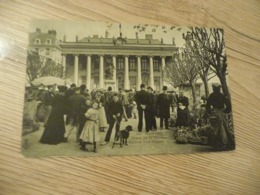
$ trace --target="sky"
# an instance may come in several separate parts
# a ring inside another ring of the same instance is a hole
[[[33,20],[29,27],[29,32],[35,32],[36,28],[40,28],[42,33],[52,29],[56,30],[58,39],[63,40],[63,36],[66,35],[66,41],[75,41],[76,34],[80,39],[90,36],[97,35],[105,37],[106,30],[109,34],[108,37],[111,38],[120,36],[119,23],[103,22],[96,22],[88,21],[84,22],[55,20]],[[159,39],[160,41],[162,37],[165,44],[172,44],[172,40],[174,37],[176,46],[179,47],[183,46],[184,42],[182,38],[182,33],[186,32],[189,29],[186,27],[178,27],[163,25],[150,25],[141,24],[141,28],[134,28],[134,26],[138,26],[140,24],[128,24],[122,23],[121,26],[122,36],[128,38],[128,39],[136,37],[136,32],[138,32],[138,36],[140,39],[144,39],[146,34],[152,34],[154,39]],[[138,31],[143,27],[146,29],[140,32]]]

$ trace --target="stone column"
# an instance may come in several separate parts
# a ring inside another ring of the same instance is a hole
[[[164,76],[165,61],[165,56],[162,56],[161,59],[161,88],[165,85]]]
[[[136,90],[140,90],[140,86],[142,83],[141,68],[141,56],[137,56],[137,73],[136,86]]]
[[[91,90],[91,56],[89,55],[87,55],[87,59],[86,72],[86,85],[88,90]]]
[[[100,88],[104,88],[104,56],[102,55],[100,55],[100,59],[99,72],[99,86]]]
[[[150,63],[150,88],[151,86],[154,90],[154,76],[153,61],[153,56],[151,56],[149,57]]]
[[[116,84],[116,56],[112,56],[113,60],[113,79]]]
[[[65,80],[66,83],[66,54],[62,54],[62,58],[63,72],[63,77]]]
[[[113,74],[114,88],[113,90],[116,90],[117,88],[116,72],[117,67],[116,64],[116,56],[114,55],[112,56],[113,66]]]
[[[124,87],[125,89],[129,89],[130,88],[129,81],[129,63],[128,56],[125,56],[125,61],[124,74],[125,72],[124,77]]]
[[[74,56],[74,82],[76,85],[77,87],[78,85],[78,81],[79,67],[78,68],[79,55],[77,54],[75,55]]]

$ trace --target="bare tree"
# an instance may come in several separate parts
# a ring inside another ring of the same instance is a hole
[[[51,59],[41,56],[36,52],[29,52],[28,50],[27,59],[27,63],[26,72],[28,76],[30,82],[39,77],[48,76],[52,76],[56,77],[63,78],[63,66],[60,64],[56,63]]]
[[[184,83],[188,82],[190,86],[192,91],[193,103],[193,107],[195,106],[197,101],[196,92],[196,87],[195,85],[198,78],[198,74],[199,70],[197,65],[195,64],[197,63],[196,59],[191,56],[190,50],[186,47],[187,48],[182,48],[182,52],[180,54],[173,56],[172,60],[168,63],[166,65],[164,71],[164,75],[166,82],[170,83],[172,86],[177,87]]]
[[[198,51],[201,56],[201,59],[206,69],[209,63],[209,69],[217,75],[221,83],[223,92],[225,96],[229,97],[230,96],[226,80],[227,68],[227,58],[225,52],[224,36],[224,32],[223,29],[214,28],[210,29],[202,28],[198,28],[190,27],[190,39],[196,47],[194,48]]]

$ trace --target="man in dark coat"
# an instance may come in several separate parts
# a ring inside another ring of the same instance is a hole
[[[163,92],[160,94],[159,95],[157,99],[157,103],[156,104],[159,110],[160,123],[160,127],[162,130],[163,126],[163,121],[165,125],[166,130],[167,128],[168,130],[168,125],[170,114],[170,110],[171,100],[167,93],[167,86],[164,86],[163,88]]]
[[[84,96],[80,94],[80,88],[76,88],[74,89],[74,93],[68,100],[68,105],[66,127],[66,131],[64,137],[66,142],[73,129],[76,128],[77,133],[76,135],[76,139],[77,143],[79,141],[79,137],[81,132],[79,130],[80,119],[82,119],[85,113],[84,114],[85,108],[85,98]]]
[[[143,114],[145,118],[146,130],[146,132],[150,132],[148,131],[152,129],[151,128],[149,121],[149,112],[147,108],[147,106],[149,103],[150,97],[149,99],[149,94],[146,90],[145,92],[145,85],[143,84],[140,85],[141,90],[136,93],[135,100],[137,104],[138,115],[139,119],[138,126],[138,131],[140,132],[142,131],[143,123]]]
[[[147,107],[148,107],[149,116],[150,116],[149,122],[150,126],[150,129],[157,130],[157,126],[155,116],[157,115],[156,102],[156,98],[154,92],[153,94],[153,89],[150,87],[147,88],[149,95],[149,99],[150,97],[149,103]]]
[[[182,126],[187,127],[189,124],[189,113],[190,115],[188,107],[189,103],[189,99],[183,95],[183,92],[180,92],[179,97],[177,99],[177,113],[176,126],[180,127]]]
[[[113,99],[113,101],[108,105],[109,117],[110,118],[108,132],[107,130],[106,136],[104,141],[106,141],[100,145],[104,145],[107,144],[110,140],[111,135],[112,131],[113,128],[116,123],[116,130],[115,137],[118,133],[120,128],[120,124],[122,119],[123,110],[123,106],[121,102],[120,103],[119,98],[117,94],[114,94]]]
[[[109,105],[113,100],[113,94],[112,87],[108,87],[107,92],[104,93],[104,106],[106,117],[108,124],[110,123],[109,120],[110,122],[110,117],[108,107],[109,109]]]

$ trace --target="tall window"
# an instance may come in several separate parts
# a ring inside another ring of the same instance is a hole
[[[130,70],[136,70],[136,60],[134,59],[130,59],[130,63],[129,66]]]
[[[136,84],[136,77],[135,76],[131,76],[129,77],[130,83],[130,88],[134,88]]]
[[[50,55],[50,49],[47,48],[46,51],[46,55]]]
[[[86,76],[81,76],[81,84],[86,84]]]
[[[142,71],[143,70],[148,70],[148,66],[147,59],[142,59],[141,64]]]
[[[154,61],[153,59],[154,71],[159,71],[159,62],[156,58]]]
[[[120,70],[124,69],[124,59],[120,58],[118,60],[118,67],[116,67]]]

